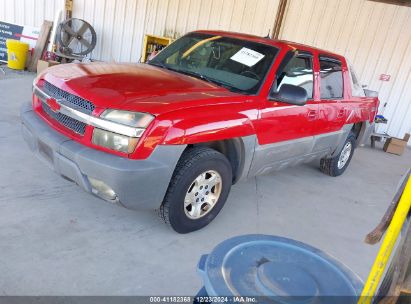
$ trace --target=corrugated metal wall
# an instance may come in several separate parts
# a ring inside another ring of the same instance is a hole
[[[221,29],[252,33],[259,35],[266,35],[273,26],[279,0],[138,0],[75,0],[74,16],[88,20],[95,28],[98,35],[98,44],[94,56],[104,60],[127,61],[137,62],[140,58],[143,38],[145,33],[163,36],[177,37],[189,31],[200,29]]]
[[[56,10],[64,6],[64,0],[0,0],[0,19],[1,21],[13,23],[22,25],[37,26],[41,26],[44,19],[53,21]]]
[[[280,38],[309,44],[345,55],[353,64],[363,84],[368,84],[370,89],[379,91],[382,104],[387,103],[387,107],[380,110],[389,120],[388,129],[389,135],[400,136],[411,129],[411,72],[411,7],[389,5],[363,0],[289,0]],[[243,32],[265,36],[273,26],[279,0],[74,0],[74,17],[82,18],[88,21],[95,27],[98,37],[98,43],[92,57],[103,60],[136,62],[140,59],[143,37],[145,33],[170,36],[179,36],[194,29],[218,29]],[[43,19],[53,20],[55,12],[63,6],[64,0],[0,0],[0,20],[22,24],[40,26]],[[379,81],[379,74],[390,74],[392,79],[388,82]]]
[[[381,127],[380,131],[387,129],[390,135],[402,137],[404,133],[411,131],[411,8],[362,0],[290,0],[286,12],[284,25],[280,34],[280,38],[312,45],[332,51],[346,56],[352,63],[363,84],[368,85],[370,89],[378,91],[381,101],[380,112],[389,119],[388,125]],[[392,75],[389,82],[378,80],[381,74]],[[388,105],[383,108],[384,102]]]
[[[144,33],[177,37],[189,31],[200,29],[222,29],[230,31],[246,32],[258,35],[267,35],[273,26],[278,5],[278,0],[74,0],[74,8],[73,17],[82,18],[92,24],[97,33],[98,40],[96,49],[92,54],[94,58],[105,60],[125,61],[137,62],[141,54]],[[0,0],[0,20],[15,23],[36,26],[40,26],[43,19],[53,20],[55,12],[63,7],[64,0]]]

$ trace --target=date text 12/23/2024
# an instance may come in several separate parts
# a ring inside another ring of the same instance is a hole
[[[196,296],[192,297],[188,296],[153,296],[149,298],[149,303],[258,303],[257,298],[253,297],[237,296],[232,297],[222,296]]]

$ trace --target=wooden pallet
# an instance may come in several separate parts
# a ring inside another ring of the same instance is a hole
[[[28,65],[28,70],[31,72],[36,72],[37,70],[37,64],[38,60],[42,58],[43,54],[43,53],[47,47],[49,37],[50,33],[53,23],[50,21],[45,20],[42,25],[40,32],[40,34],[36,43],[36,44],[33,55]]]

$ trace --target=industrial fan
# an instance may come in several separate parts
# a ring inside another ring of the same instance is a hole
[[[85,56],[91,52],[95,48],[96,44],[96,33],[93,27],[87,22],[81,19],[73,18],[61,22],[57,31],[57,39],[59,52],[64,55],[70,58],[80,58]]]

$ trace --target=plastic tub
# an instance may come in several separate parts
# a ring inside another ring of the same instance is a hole
[[[210,297],[218,297],[227,296],[231,302],[239,302],[233,297],[254,297],[258,303],[310,304],[345,304],[356,303],[363,287],[363,283],[359,277],[343,264],[327,254],[309,245],[286,238],[266,235],[245,235],[226,240],[217,246],[210,254],[201,256],[198,266],[198,271],[205,283],[194,302],[202,303],[201,296]]]
[[[6,42],[8,58],[8,67],[12,69],[19,70],[23,70],[25,67],[28,52],[29,48],[29,44],[15,40],[7,39]]]

